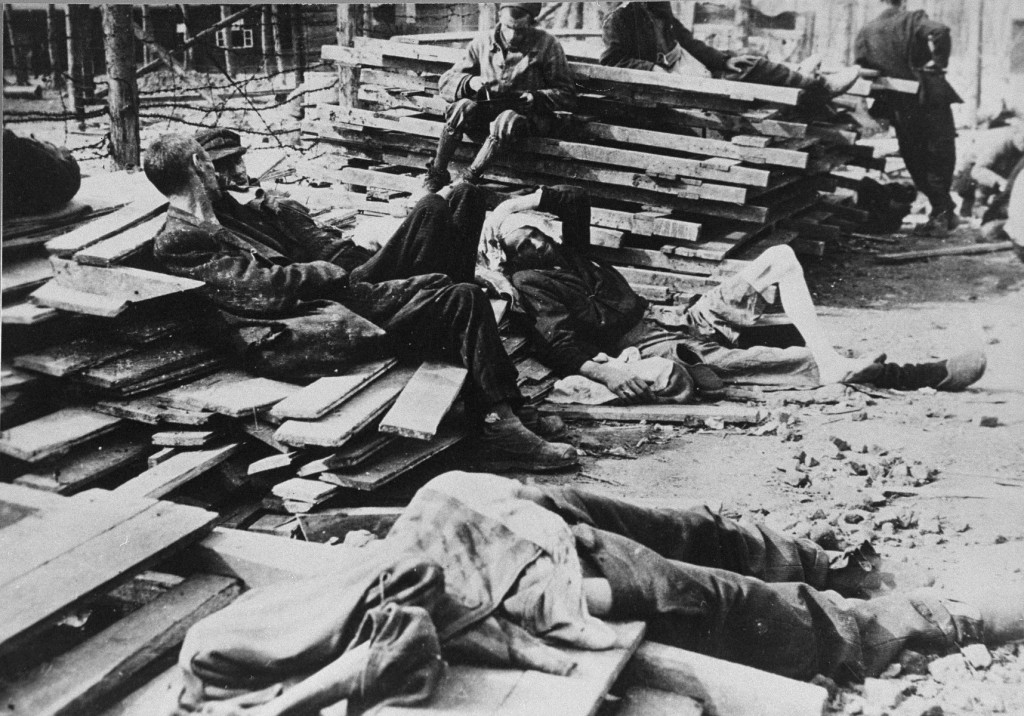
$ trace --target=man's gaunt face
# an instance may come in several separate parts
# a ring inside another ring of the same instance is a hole
[[[244,160],[241,154],[218,159],[214,164],[222,189],[238,188],[247,189],[250,185],[250,180]]]
[[[219,179],[213,163],[208,154],[204,149],[200,148],[195,154],[193,164],[197,174],[204,188],[213,200],[218,198],[222,191],[220,185]]]
[[[523,270],[536,270],[551,269],[556,267],[558,257],[552,241],[544,234],[535,228],[524,227],[511,232],[506,236],[502,237],[502,244],[506,255],[508,268],[512,273]]]
[[[506,38],[513,38],[520,37],[529,28],[531,23],[529,13],[518,8],[502,8],[499,15],[499,24],[501,25],[503,34]]]

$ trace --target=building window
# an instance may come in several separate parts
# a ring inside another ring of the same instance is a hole
[[[228,48],[228,34],[230,31],[230,48],[235,49],[254,48],[254,35],[253,30],[238,24],[228,28],[223,28],[216,33],[216,46],[219,48]]]

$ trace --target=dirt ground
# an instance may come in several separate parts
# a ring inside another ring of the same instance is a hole
[[[806,260],[807,277],[835,343],[858,354],[881,350],[897,362],[935,360],[975,346],[988,354],[988,372],[978,384],[961,394],[840,389],[776,392],[761,407],[771,415],[763,428],[692,429],[660,425],[572,424],[572,440],[586,453],[579,471],[550,477],[516,476],[540,484],[568,484],[656,506],[713,505],[729,516],[760,520],[800,536],[832,529],[843,546],[868,538],[895,567],[898,587],[926,584],[1021,596],[1024,577],[1024,265],[1012,253],[943,258],[891,266],[876,264],[872,252],[974,243],[977,229],[963,228],[946,240],[897,237],[897,245],[849,242],[831,248],[827,258]],[[960,653],[927,664],[910,658],[887,674],[886,684],[870,683],[841,691],[832,704],[836,714],[1024,713],[1024,644],[995,650],[992,666],[970,665]],[[92,121],[85,135],[68,130],[68,125],[32,123],[20,128],[79,148],[96,144],[103,129]],[[102,149],[88,150],[87,172],[103,169]],[[386,496],[398,502],[418,484],[413,478]],[[162,121],[146,120],[143,138],[172,127]],[[458,453],[434,463],[431,473],[445,466],[460,467]],[[6,103],[7,107],[24,110],[28,103]]]

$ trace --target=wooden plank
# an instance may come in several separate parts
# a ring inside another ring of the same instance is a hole
[[[664,286],[674,291],[682,293],[696,293],[718,284],[716,279],[706,276],[689,276],[674,272],[655,271],[630,267],[617,267],[616,270],[632,285]]]
[[[295,472],[298,477],[306,477],[333,470],[353,468],[362,464],[382,451],[398,438],[392,435],[369,431],[365,431],[345,445],[343,449],[323,458],[318,459],[303,465]]]
[[[645,405],[617,406],[565,404],[546,403],[537,408],[543,413],[557,415],[564,418],[593,420],[640,421],[701,425],[707,420],[718,420],[728,424],[754,425],[763,419],[764,414],[756,409],[735,406],[699,405]]]
[[[617,646],[602,652],[563,648],[578,665],[569,676],[557,676],[540,672],[455,665],[448,669],[431,700],[426,705],[403,707],[386,707],[380,710],[381,716],[421,716],[427,714],[459,714],[533,716],[594,716],[614,682],[637,648],[646,626],[639,622],[609,624],[617,634]]]
[[[352,367],[346,375],[319,379],[273,406],[270,412],[271,417],[280,420],[292,419],[303,420],[315,420],[322,417],[396,365],[398,361],[392,357]]]
[[[96,294],[80,291],[59,285],[56,281],[52,280],[32,292],[31,299],[40,305],[48,308],[109,318],[117,316],[124,312],[129,306],[131,302],[115,297],[100,296]]]
[[[131,433],[116,433],[101,438],[51,462],[35,464],[31,471],[16,478],[14,482],[67,495],[80,491],[113,473],[136,463],[140,463],[148,450],[148,440],[139,435]]]
[[[147,191],[140,182],[139,191],[132,203],[116,211],[55,238],[48,242],[46,248],[52,254],[64,257],[72,254],[133,226],[148,220],[164,211],[168,200],[150,185]]]
[[[149,665],[178,648],[189,628],[201,619],[223,608],[241,592],[237,580],[219,576],[196,574],[83,643],[62,654],[5,689],[5,703],[8,713],[29,716],[56,716],[77,713],[94,713],[105,704],[123,695],[125,687],[134,676],[145,671]]]
[[[218,432],[210,430],[176,430],[156,432],[152,436],[152,445],[168,447],[204,447],[222,435]]]
[[[326,542],[332,538],[343,540],[347,532],[358,530],[369,531],[382,540],[404,510],[402,507],[365,507],[363,508],[342,508],[297,516],[299,525],[305,539],[312,542]]]
[[[224,461],[239,450],[240,444],[233,443],[223,446],[204,450],[182,451],[128,481],[113,491],[115,495],[127,498],[138,498],[142,497],[157,498],[161,497],[211,469]]]
[[[92,594],[143,570],[183,544],[196,539],[217,519],[217,515],[197,508],[157,502],[89,539],[76,545],[19,577],[0,586],[0,653],[13,650],[37,628]],[[50,526],[46,531],[53,538],[67,528],[68,519]],[[107,500],[113,503],[121,502],[120,498],[108,495]],[[56,499],[78,500],[81,496]]]
[[[110,390],[112,394],[122,397],[129,397],[192,379],[216,370],[223,365],[224,359],[218,355],[202,357],[195,361],[173,369],[141,380],[113,386]]]
[[[178,409],[164,406],[156,402],[153,396],[148,397],[118,400],[102,400],[95,403],[92,407],[99,412],[150,425],[161,425],[165,424],[199,426],[209,424],[214,417],[213,413],[203,411]]]
[[[54,308],[35,305],[27,302],[4,307],[0,315],[3,325],[36,325],[58,317],[59,312]]]
[[[13,360],[16,366],[57,377],[61,377],[127,354],[133,351],[132,346],[113,340],[108,336],[88,336],[66,343],[60,343],[40,351],[19,355]]]
[[[339,486],[363,490],[373,490],[393,480],[460,441],[466,434],[465,430],[456,426],[443,425],[437,434],[429,443],[419,440],[404,438],[390,445],[386,453],[382,459],[366,467],[352,469],[346,472],[335,471],[320,473],[319,479]]]
[[[714,274],[717,267],[718,261],[709,259],[677,257],[667,255],[663,252],[643,249],[629,248],[610,249],[603,247],[591,247],[588,253],[591,257],[613,263],[639,267],[686,273],[699,276],[710,276]]]
[[[741,665],[652,642],[643,642],[626,668],[623,678],[626,682],[683,694],[700,700],[709,712],[742,716],[821,716],[829,696],[822,687],[790,679]]]
[[[391,371],[365,388],[348,401],[316,422],[288,420],[274,433],[274,439],[287,445],[302,446],[339,447],[383,414],[392,405],[411,378],[415,371],[413,367],[402,366]]]
[[[121,423],[120,419],[83,408],[66,408],[7,430],[0,432],[0,452],[29,462],[36,462],[68,452],[72,448],[112,430]]]
[[[173,338],[150,346],[146,349],[136,351],[79,372],[75,378],[89,384],[105,388],[118,388],[137,383],[197,364],[213,355],[212,348],[189,339],[173,339]]]
[[[151,716],[155,714],[172,714],[178,706],[178,698],[181,688],[181,671],[172,659],[165,659],[163,663],[170,665],[153,679],[140,686],[122,700],[102,712],[102,716]]]
[[[5,260],[0,271],[0,291],[5,302],[17,296],[32,290],[42,285],[53,276],[53,270],[47,257],[32,257],[16,260]]]
[[[188,401],[192,407],[234,417],[239,417],[263,410],[299,392],[302,388],[296,385],[266,378],[254,377],[246,375],[243,379],[235,381],[223,380],[207,389],[189,396]]]
[[[201,409],[201,403],[193,402],[193,398],[197,395],[205,392],[217,385],[234,383],[251,378],[250,374],[237,370],[222,370],[202,378],[151,396],[155,403],[183,410],[194,410]]]
[[[899,263],[917,260],[950,256],[974,255],[1007,251],[1014,250],[1015,244],[1011,241],[1005,241],[988,244],[980,244],[955,247],[883,254],[878,254],[875,258],[877,262],[886,264]]]
[[[50,261],[54,271],[54,279],[59,285],[76,290],[108,297],[120,298],[131,303],[135,303],[193,290],[203,286],[203,282],[130,267],[103,267],[82,265],[74,261],[51,257]]]
[[[80,263],[97,266],[110,266],[146,248],[160,231],[165,222],[165,217],[161,214],[136,226],[132,227],[106,239],[99,241],[73,254],[73,259]]]
[[[404,437],[428,441],[434,437],[441,422],[456,400],[467,378],[468,372],[464,367],[437,361],[427,361],[420,366],[409,381],[390,410],[383,418],[379,427],[380,432],[395,434]]]
[[[632,686],[626,689],[615,716],[702,716],[704,712],[704,706],[700,701],[684,695],[667,691],[640,686]]]

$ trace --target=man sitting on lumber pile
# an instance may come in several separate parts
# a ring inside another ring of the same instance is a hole
[[[425,186],[430,191],[436,191],[451,181],[448,164],[466,133],[475,139],[483,139],[483,144],[463,179],[476,181],[499,152],[507,150],[518,137],[550,134],[555,122],[555,111],[571,111],[575,105],[575,87],[564,52],[557,39],[535,25],[542,3],[501,3],[498,27],[477,36],[468,46],[465,56],[439,79],[440,95],[450,103],[446,111],[445,126],[438,143],[435,158],[429,163]]]
[[[279,379],[306,380],[342,372],[349,363],[390,353],[421,360],[427,358],[449,359],[468,368],[467,405],[483,421],[482,454],[499,469],[512,465],[525,470],[553,470],[575,465],[578,459],[572,446],[546,442],[526,428],[512,410],[523,402],[516,384],[517,374],[500,341],[492,309],[481,289],[469,283],[485,209],[476,196],[453,192],[451,208],[439,195],[427,194],[382,252],[350,274],[327,256],[314,254],[320,247],[303,247],[314,256],[293,257],[294,243],[280,243],[271,236],[240,225],[232,229],[220,223],[211,202],[221,191],[210,157],[193,138],[166,133],[148,147],[143,165],[148,178],[169,200],[167,221],[154,243],[154,255],[169,273],[205,282],[201,293],[217,309],[211,316],[211,336],[239,355],[247,369]]]
[[[483,243],[486,248],[499,242],[505,253],[504,268],[534,326],[533,338],[541,360],[563,376],[580,374],[604,386],[627,403],[654,399],[649,382],[611,358],[635,346],[643,357],[664,357],[675,364],[680,381],[685,371],[697,379],[698,387],[716,388],[714,376],[727,382],[802,387],[833,383],[869,383],[881,387],[909,390],[928,387],[944,390],[962,390],[983,376],[986,356],[980,351],[971,351],[940,362],[900,365],[885,362],[885,356],[857,359],[842,357],[834,348],[817,315],[800,264],[789,246],[770,247],[748,266],[702,296],[692,298],[688,307],[681,311],[678,326],[666,327],[647,315],[648,304],[611,265],[585,257],[590,244],[590,204],[586,191],[570,186],[543,187],[532,194],[507,200],[498,206],[485,223]],[[777,298],[807,346],[781,348],[762,345],[739,348],[741,330],[752,327]],[[561,221],[561,237],[550,236],[521,215],[523,211],[553,212]],[[676,380],[672,393],[676,402],[684,401]]]
[[[859,77],[858,67],[851,67],[830,75],[805,74],[753,54],[735,55],[720,51],[701,42],[673,15],[671,2],[626,2],[607,16],[602,27],[605,47],[600,59],[602,65],[659,72],[685,74],[689,71],[683,58],[685,53],[689,53],[719,79],[783,86],[804,89],[804,103],[820,105],[850,89]]]
[[[311,714],[347,697],[350,712],[358,713],[378,702],[416,703],[428,700],[439,682],[443,658],[478,666],[503,666],[565,675],[573,671],[572,656],[539,640],[595,651],[615,647],[615,632],[593,617],[648,621],[647,639],[799,679],[820,675],[851,682],[879,674],[904,649],[938,651],[975,641],[994,643],[1024,638],[1024,599],[990,590],[984,597],[922,589],[861,598],[877,588],[880,562],[868,545],[831,555],[810,540],[784,536],[761,524],[736,522],[707,509],[651,509],[574,489],[528,486],[495,475],[452,472],[436,477],[419,490],[385,539],[362,548],[341,549],[321,576],[253,590],[189,629],[178,660],[184,679],[177,714]]]

